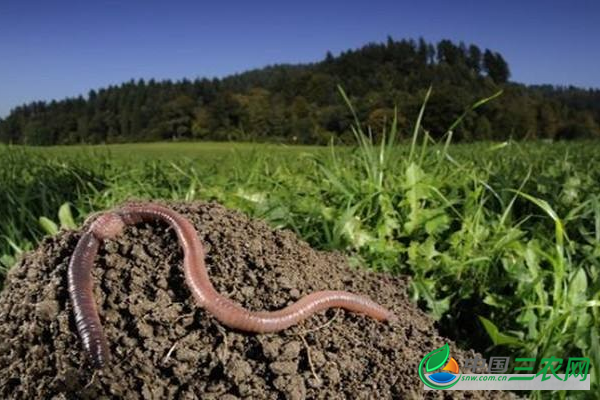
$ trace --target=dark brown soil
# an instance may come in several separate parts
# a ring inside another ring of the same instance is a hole
[[[253,220],[215,204],[197,203],[184,205],[169,203],[171,207],[189,217],[196,227],[207,251],[207,264],[212,281],[218,290],[254,310],[272,310],[280,308],[315,290],[342,289],[364,294],[392,309],[400,318],[392,325],[347,312],[332,310],[314,316],[297,326],[275,334],[250,334],[226,329],[195,304],[184,282],[182,271],[182,257],[174,232],[164,224],[158,223],[129,227],[119,239],[104,244],[96,261],[96,297],[113,356],[112,364],[102,371],[94,372],[82,350],[76,331],[67,292],[67,264],[81,232],[71,231],[44,240],[37,250],[29,254],[10,272],[0,299],[0,398],[124,398],[239,399],[422,398],[425,394],[416,371],[421,357],[448,341],[438,335],[429,319],[408,301],[405,279],[350,269],[342,254],[315,251],[290,232],[273,230],[262,222]],[[507,394],[490,392],[426,392],[431,398],[503,398]],[[451,342],[451,355],[460,362],[475,353],[459,350]]]

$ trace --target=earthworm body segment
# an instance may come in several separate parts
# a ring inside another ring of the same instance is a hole
[[[102,240],[116,238],[126,226],[154,220],[161,220],[169,224],[176,233],[184,255],[183,263],[185,280],[197,302],[225,326],[244,331],[262,333],[279,331],[289,327],[317,312],[333,307],[337,307],[364,314],[380,321],[395,319],[393,313],[366,297],[344,291],[320,291],[307,295],[288,307],[272,312],[252,312],[217,292],[211,284],[204,261],[205,256],[203,248],[193,225],[183,216],[168,208],[151,203],[140,205],[131,205],[99,215],[80,239],[71,258],[68,273],[68,288],[74,312],[77,329],[85,350],[96,368],[101,368],[109,361],[110,355],[108,344],[101,325],[96,304],[93,295],[93,282],[91,272],[98,249]]]

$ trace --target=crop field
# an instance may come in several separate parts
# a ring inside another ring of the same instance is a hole
[[[356,131],[357,147],[291,147],[274,145],[215,143],[166,143],[80,147],[0,147],[0,262],[4,274],[20,254],[32,249],[46,235],[78,226],[92,212],[106,209],[128,199],[212,200],[269,222],[274,227],[292,230],[316,248],[343,250],[357,266],[411,276],[411,295],[415,302],[437,320],[442,334],[485,353],[540,358],[582,356],[591,358],[594,385],[599,385],[600,343],[600,144],[591,142],[563,143],[489,143],[467,144],[434,143],[421,134],[406,142],[394,143],[393,134],[376,142],[361,131]]]

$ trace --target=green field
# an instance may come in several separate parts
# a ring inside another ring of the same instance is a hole
[[[600,144],[592,142],[562,143],[523,143],[433,144],[417,135],[413,142],[376,144],[357,132],[358,147],[290,147],[271,145],[216,143],[168,143],[52,148],[0,147],[0,261],[7,270],[21,253],[33,248],[44,235],[80,224],[90,212],[103,210],[128,199],[213,200],[270,222],[274,227],[292,229],[315,248],[344,250],[358,266],[412,276],[411,293],[415,301],[438,321],[442,333],[468,346],[492,353],[528,357],[591,357],[593,370],[600,368],[600,277]],[[595,386],[600,377],[594,372]]]
[[[90,155],[99,156],[109,156],[116,159],[128,158],[134,155],[138,159],[146,160],[150,159],[173,160],[185,158],[197,159],[206,157],[227,156],[236,152],[246,153],[250,151],[299,153],[304,152],[312,152],[320,148],[316,146],[304,146],[300,145],[292,146],[272,144],[260,144],[233,142],[156,142],[154,143],[118,144],[102,145],[62,146],[36,147],[31,147],[16,146],[12,148],[27,150],[37,154],[73,158]]]

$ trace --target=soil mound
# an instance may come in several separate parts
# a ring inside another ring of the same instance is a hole
[[[488,392],[424,392],[416,371],[422,356],[448,341],[438,335],[429,319],[409,302],[405,293],[406,281],[401,278],[350,269],[342,254],[315,251],[290,232],[273,230],[263,222],[252,220],[215,203],[163,203],[188,217],[196,227],[207,252],[207,267],[215,288],[252,310],[273,310],[286,306],[311,291],[327,289],[349,290],[367,295],[395,312],[400,320],[390,324],[340,310],[331,310],[316,315],[296,326],[275,334],[255,334],[233,331],[223,327],[210,315],[196,305],[184,282],[181,253],[174,231],[160,222],[129,227],[118,239],[104,242],[94,268],[96,299],[113,358],[110,366],[95,373],[82,349],[76,330],[67,290],[67,265],[81,232],[68,231],[44,240],[38,249],[25,257],[10,272],[0,299],[0,398],[30,399],[35,398],[219,399],[390,398],[505,398],[508,394]],[[462,351],[451,343],[451,355],[460,362],[475,353]]]

